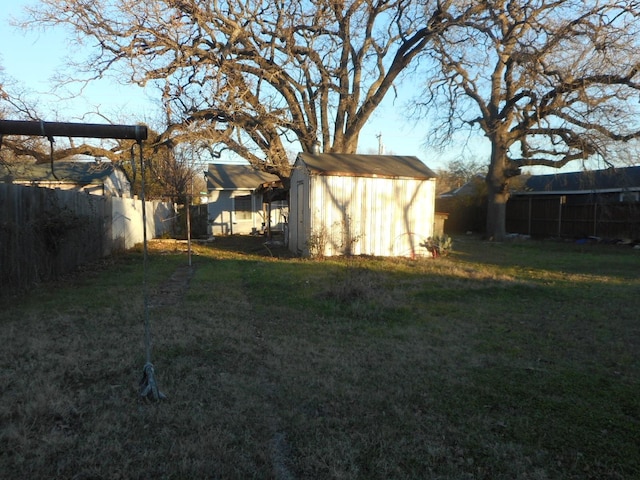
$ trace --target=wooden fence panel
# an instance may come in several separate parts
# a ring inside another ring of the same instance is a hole
[[[142,227],[141,204],[140,200],[110,198],[73,191],[57,190],[0,183],[0,295],[28,288],[34,284],[54,279],[85,264],[109,255],[114,250],[128,248],[142,241]],[[173,205],[159,202],[147,202],[148,228],[148,239],[154,238],[172,230],[172,219],[175,215]],[[128,232],[135,232],[127,237],[127,242],[122,243],[118,236],[121,232],[116,228],[122,203],[130,203],[131,211],[136,212],[127,216]]]

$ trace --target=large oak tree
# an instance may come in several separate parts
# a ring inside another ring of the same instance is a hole
[[[640,14],[638,1],[621,0],[475,0],[481,10],[463,24],[453,26],[434,37],[428,52],[435,66],[428,76],[427,104],[439,119],[436,131],[445,138],[464,126],[480,130],[491,143],[491,155],[486,180],[489,198],[486,229],[489,236],[498,239],[505,236],[505,212],[510,180],[520,174],[522,167],[534,166],[561,167],[572,161],[598,158],[606,162],[613,158],[612,144],[628,141],[640,136],[638,97],[640,93]]]
[[[79,42],[93,48],[93,56],[78,61],[76,67],[89,80],[117,72],[123,81],[156,86],[168,117],[166,129],[155,141],[177,143],[188,141],[204,147],[219,146],[230,149],[259,167],[285,177],[289,174],[288,142],[310,152],[318,142],[325,152],[355,153],[358,143],[359,133],[376,108],[431,40],[449,26],[463,20],[475,7],[473,3],[445,0],[279,0],[269,2],[254,0],[158,0],[143,2],[136,0],[41,0],[25,25],[73,27]]]
[[[42,136],[8,135],[0,135],[0,166],[9,172],[25,163],[34,162],[38,164],[51,163],[78,155],[95,157],[101,159],[106,159],[121,166],[132,183],[133,194],[141,194],[141,178],[136,167],[139,157],[133,140],[113,139],[104,139],[98,142],[80,138],[59,138],[47,137],[44,130]],[[149,174],[146,179],[146,198],[170,198],[183,204],[191,194],[194,185],[199,185],[198,191],[202,190],[201,169],[196,160],[197,156],[190,151],[190,145],[175,145],[171,142],[143,142],[143,158]],[[3,71],[0,66],[0,119],[25,120],[35,122],[41,120],[44,114],[37,109],[43,102],[35,99],[33,94],[20,88],[16,82],[3,76]],[[161,135],[150,129],[149,136],[156,139]],[[106,116],[103,123],[112,123]]]

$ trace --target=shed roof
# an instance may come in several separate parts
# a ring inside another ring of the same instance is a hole
[[[0,172],[2,177],[11,176],[14,180],[36,182],[60,182],[80,184],[84,185],[101,183],[114,172],[115,168],[114,164],[108,161],[104,162],[86,162],[66,161],[62,160],[54,162],[53,173],[50,163],[40,164],[32,164],[16,165],[9,168],[5,167],[0,167]]]
[[[517,193],[581,193],[593,191],[619,191],[640,188],[640,166],[612,168],[601,170],[585,171],[544,175],[538,175],[530,177],[525,184],[524,192]]]
[[[242,189],[253,190],[266,183],[275,182],[280,178],[276,175],[260,171],[249,165],[217,164],[210,164],[206,174],[208,190],[233,190]]]
[[[414,156],[374,155],[321,153],[323,154],[300,153],[298,157],[309,169],[312,174],[338,176],[360,176],[371,177],[429,179],[437,177],[435,173],[424,164],[421,160]]]

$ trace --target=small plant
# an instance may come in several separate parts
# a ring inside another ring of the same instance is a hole
[[[437,236],[429,237],[422,243],[420,245],[428,250],[431,254],[434,259],[440,256],[447,256],[452,249],[452,239],[447,235],[439,235]]]
[[[323,258],[325,253],[325,249],[328,242],[328,236],[325,228],[323,227],[317,231],[313,231],[309,236],[306,242],[309,254],[312,258]]]
[[[73,231],[77,229],[82,228],[87,220],[83,220],[73,211],[67,207],[61,207],[54,205],[53,209],[42,214],[33,224],[34,231],[38,232],[42,241],[48,252],[53,253],[58,251],[63,240]]]
[[[306,245],[312,258],[323,258],[326,253],[326,248],[330,243],[334,249],[334,254],[340,252],[347,256],[353,255],[353,247],[360,239],[361,235],[351,233],[351,219],[347,215],[343,220],[334,222],[328,229],[323,225],[317,230],[312,231],[306,242]]]

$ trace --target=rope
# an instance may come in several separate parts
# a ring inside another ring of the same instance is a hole
[[[135,184],[137,172],[136,164],[135,151],[135,145],[137,144],[133,144],[130,149],[131,160],[132,174],[132,185]]]
[[[55,173],[54,168],[54,145],[55,141],[53,136],[47,134],[45,130],[45,123],[42,119],[40,122],[41,134],[49,140],[50,146],[50,167],[52,175],[56,180],[60,180]]]
[[[145,170],[141,144],[138,143],[141,167],[141,196],[142,208],[143,230],[143,282],[144,304],[145,347],[146,357],[146,363],[151,363],[151,345],[148,294],[148,250],[147,227],[146,205],[145,196]]]
[[[141,166],[141,192],[143,227],[143,286],[144,308],[144,333],[145,355],[145,364],[143,370],[143,376],[140,382],[140,395],[147,400],[156,401],[166,399],[165,395],[159,391],[155,377],[155,371],[151,361],[151,330],[150,326],[147,272],[148,267],[147,223],[145,193],[145,177],[142,142],[147,136],[146,126],[138,125],[134,129],[136,142],[139,150],[139,159]],[[51,173],[56,180],[59,180],[54,171],[54,138],[46,132],[45,122],[42,120],[39,121],[41,135],[49,140],[50,146],[50,161]],[[135,181],[136,168],[135,163],[135,143],[131,148],[131,156],[134,179]],[[0,133],[0,148],[2,145],[3,135]],[[114,138],[132,138],[129,136],[117,136]],[[101,135],[95,138],[102,138]]]
[[[165,395],[159,391],[155,377],[155,371],[151,361],[151,352],[152,348],[149,309],[148,280],[148,256],[147,223],[145,192],[145,170],[143,156],[142,142],[138,139],[139,158],[141,166],[141,196],[142,208],[143,230],[143,287],[144,309],[144,335],[145,357],[145,365],[143,368],[143,376],[140,383],[140,396],[151,401],[157,401],[166,399]]]

